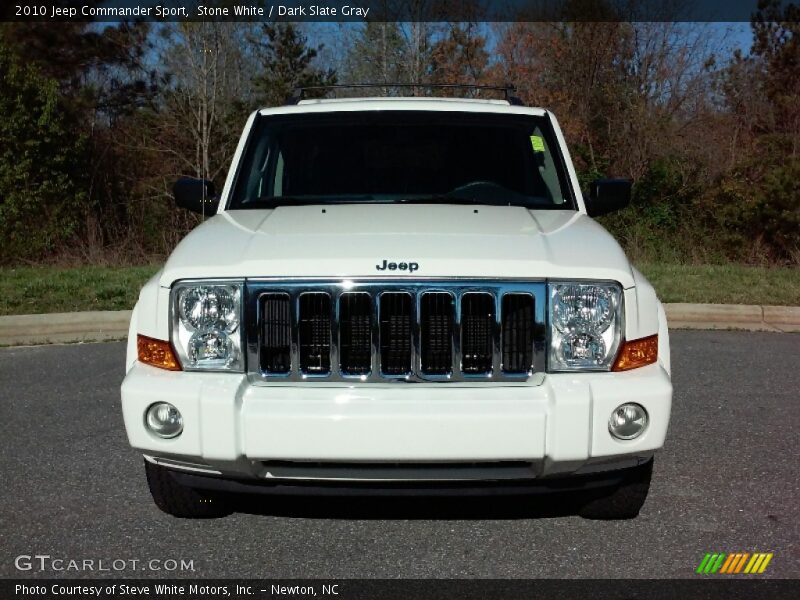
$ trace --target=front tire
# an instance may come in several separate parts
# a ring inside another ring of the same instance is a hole
[[[155,504],[164,512],[173,516],[181,518],[216,518],[226,516],[232,512],[222,499],[180,484],[175,479],[169,470],[145,460],[145,469],[148,485]]]
[[[609,492],[606,492],[599,496],[595,495],[580,508],[579,515],[584,518],[598,520],[613,520],[632,519],[637,517],[647,497],[650,485],[654,461],[652,457],[647,463],[626,470],[625,478],[623,482]]]

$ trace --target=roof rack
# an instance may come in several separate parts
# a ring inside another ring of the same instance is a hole
[[[286,100],[285,104],[296,104],[305,98],[306,91],[323,90],[327,91],[339,89],[382,88],[401,88],[446,89],[461,89],[503,91],[504,97],[511,105],[524,106],[520,98],[515,95],[516,87],[510,84],[502,86],[463,84],[425,84],[403,83],[357,83],[355,84],[339,84],[298,87],[294,89],[292,95]]]

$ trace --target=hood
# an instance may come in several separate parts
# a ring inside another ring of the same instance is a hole
[[[631,266],[617,242],[604,228],[582,213],[565,210],[536,211],[518,207],[450,205],[344,204],[340,205],[284,207],[268,210],[233,210],[216,215],[192,231],[175,249],[163,269],[160,284],[166,288],[179,279],[195,278],[302,277],[353,278],[375,277],[416,279],[433,277],[602,279],[619,281],[626,288],[634,286]],[[377,269],[385,263],[417,263],[417,271]]]

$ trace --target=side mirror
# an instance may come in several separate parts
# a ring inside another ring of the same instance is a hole
[[[173,187],[173,193],[177,206],[181,207],[196,213],[207,215],[212,215],[216,213],[220,198],[216,196],[213,182],[207,180],[184,177],[176,182]]]
[[[590,185],[590,192],[588,198],[586,198],[586,208],[589,216],[594,217],[602,215],[622,209],[630,204],[632,191],[632,181],[624,179],[600,179],[593,181]]]

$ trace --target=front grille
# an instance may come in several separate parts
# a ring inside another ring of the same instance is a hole
[[[461,311],[461,335],[462,369],[465,373],[476,374],[491,373],[493,366],[493,338],[492,333],[495,326],[495,315],[494,296],[484,293],[467,293],[462,296]]]
[[[274,294],[266,294],[262,299],[261,309],[262,321],[262,347],[260,364],[263,371],[274,374],[284,374],[290,372],[291,360],[291,323],[290,296],[284,292]]]
[[[298,320],[300,355],[299,361],[301,372],[305,374],[322,375],[330,373],[331,325],[331,306],[330,295],[326,293],[308,292],[300,296]]]
[[[452,371],[452,334],[454,314],[453,297],[450,293],[434,292],[427,292],[422,294],[421,301],[421,371],[426,374],[437,375],[445,375]]]
[[[413,318],[412,295],[405,292],[397,293],[383,293],[380,297],[380,357],[381,373],[388,375],[409,375],[412,371],[412,326]]]
[[[545,284],[540,282],[427,281],[407,283],[402,281],[316,282],[248,281],[246,285],[246,317],[248,360],[251,372],[263,381],[282,378],[297,381],[310,379],[377,382],[396,381],[526,381],[533,372],[543,372],[546,341],[544,324]]]
[[[340,299],[339,327],[340,337],[339,351],[340,355],[340,365],[342,373],[350,375],[360,375],[369,373],[371,369],[372,319],[372,304],[370,296],[364,293],[348,293],[342,295]]]
[[[508,294],[503,297],[503,310],[504,318],[502,324],[502,364],[505,371],[512,373],[525,373],[532,367],[533,351],[533,316],[534,302],[532,296],[525,294]]]

